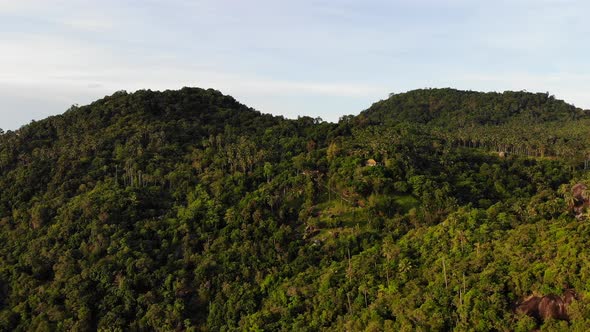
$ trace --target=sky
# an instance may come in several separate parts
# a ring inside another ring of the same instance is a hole
[[[192,86],[217,89],[262,112],[294,118],[305,115],[336,122],[341,115],[356,114],[389,95],[418,88],[443,87],[483,91],[525,90],[535,92],[548,92],[579,107],[590,108],[590,42],[589,1],[565,0],[301,0],[291,1],[269,0],[143,0],[139,1],[111,0],[0,0],[0,129],[13,130],[31,121],[62,113],[74,104],[84,105],[119,90],[135,91],[139,89],[165,90]]]

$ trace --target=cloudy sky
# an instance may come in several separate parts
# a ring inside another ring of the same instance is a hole
[[[119,90],[133,91],[140,89],[164,90],[192,86],[217,89],[260,111],[292,117],[308,115],[335,122],[343,114],[355,114],[391,93],[426,87],[444,87],[488,91],[521,90],[548,92],[580,107],[590,108],[590,43],[589,2],[569,0],[303,0],[289,1],[267,0],[143,0],[139,1],[111,0],[0,0],[0,128],[16,129],[32,120],[63,112],[72,104],[85,104]]]

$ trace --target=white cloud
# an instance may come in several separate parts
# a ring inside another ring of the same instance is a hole
[[[156,54],[144,57],[143,61],[135,61],[123,54],[82,42],[35,36],[30,38],[8,41],[4,43],[9,51],[0,53],[0,82],[7,84],[43,84],[52,85],[56,82],[86,86],[100,84],[105,87],[116,89],[167,88],[181,84],[205,85],[242,93],[250,93],[258,95],[273,94],[285,95],[302,94],[314,94],[336,96],[368,96],[382,91],[384,89],[364,83],[355,83],[308,80],[301,81],[281,80],[256,76],[249,74],[239,74],[225,73],[221,70],[203,69],[209,67],[177,62],[172,58],[160,57]]]
[[[115,24],[113,20],[107,18],[101,17],[75,17],[73,18],[67,18],[59,21],[59,23],[74,29],[81,30],[85,30],[97,32],[105,32],[111,30],[115,28]]]

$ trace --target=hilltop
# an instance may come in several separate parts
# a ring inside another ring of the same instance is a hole
[[[585,119],[590,118],[590,112],[583,110],[556,98],[548,93],[532,93],[523,91],[488,92],[465,91],[448,88],[442,89],[422,89],[396,94],[391,94],[389,98],[375,103],[368,109],[361,113],[373,123],[412,122],[453,129],[465,126],[492,125],[499,125],[517,121],[534,124],[557,121],[567,121]]]

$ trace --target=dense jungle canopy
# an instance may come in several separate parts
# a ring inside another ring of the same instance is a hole
[[[288,119],[258,112],[217,91],[186,87],[177,91],[124,91],[0,135],[0,331],[141,331],[438,331],[529,331],[538,324],[530,317],[513,313],[515,304],[529,295],[561,294],[568,287],[576,290],[579,299],[569,306],[570,321],[547,320],[540,329],[587,331],[590,327],[590,228],[585,208],[590,192],[578,198],[570,190],[576,183],[589,184],[590,113],[544,93],[515,92],[487,93],[449,89],[427,89],[394,94],[355,116],[343,116],[337,124],[310,117]]]

